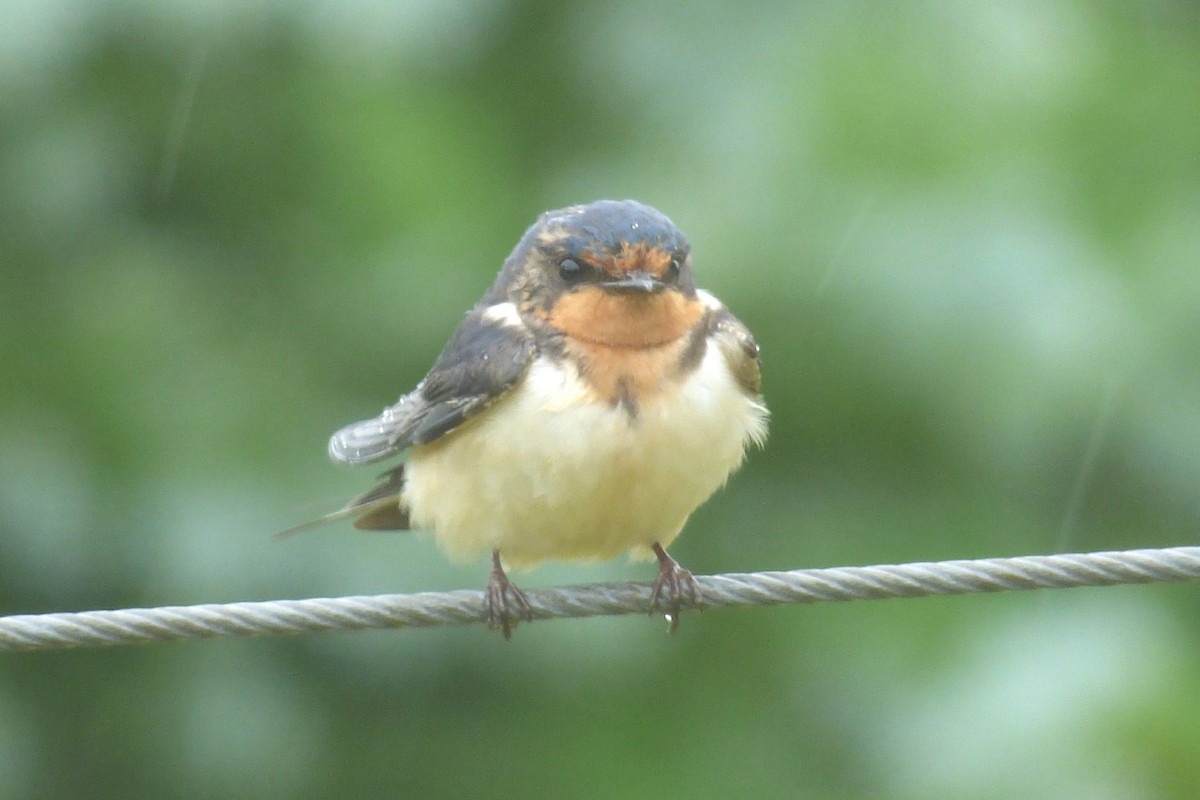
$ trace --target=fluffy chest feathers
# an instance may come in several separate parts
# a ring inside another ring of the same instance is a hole
[[[709,497],[741,462],[746,444],[763,439],[767,410],[741,386],[730,371],[725,351],[710,342],[696,366],[660,391],[639,396],[635,414],[627,405],[599,397],[595,381],[583,378],[569,360],[536,359],[521,384],[481,415],[441,440],[413,447],[406,465],[403,499],[416,526],[433,528],[439,543],[452,557],[464,559],[498,548],[513,567],[531,566],[545,559],[609,559],[629,549],[639,551],[657,542],[666,547],[676,537],[692,511]]]

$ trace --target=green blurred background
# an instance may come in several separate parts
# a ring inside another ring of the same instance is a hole
[[[699,279],[753,328],[763,348],[766,396],[774,414],[770,442],[693,520],[672,553],[700,573],[1195,544],[1200,520],[1200,8],[1185,2],[691,3],[388,2],[56,2],[0,5],[0,614],[481,587],[487,567],[447,565],[427,535],[361,534],[344,524],[279,543],[269,534],[335,507],[374,476],[327,463],[325,439],[339,425],[374,414],[414,384],[540,210],[603,197],[635,197],[668,213],[692,240]],[[481,628],[228,640],[4,656],[0,661],[0,798],[668,797],[1195,798],[1200,778],[1200,586],[1172,585],[728,611],[689,616],[673,638],[659,618],[598,619],[523,625],[510,644]],[[519,578],[524,586],[651,577],[651,566],[620,562],[544,568]]]

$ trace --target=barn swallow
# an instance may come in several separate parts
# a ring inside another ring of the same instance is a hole
[[[493,286],[461,323],[425,378],[378,417],[346,426],[331,437],[328,451],[335,463],[365,465],[409,451],[405,461],[381,475],[382,483],[328,517],[354,516],[360,529],[432,529],[440,547],[455,561],[490,553],[493,562],[485,593],[487,623],[508,638],[520,619],[532,621],[532,608],[503,567],[527,568],[546,560],[604,560],[625,552],[659,560],[650,609],[665,613],[674,631],[683,606],[703,607],[699,584],[666,551],[689,517],[742,462],[748,443],[763,444],[769,415],[761,397],[759,349],[749,330],[712,295],[695,287],[689,241],[664,214],[637,201],[601,201],[544,212],[507,257]]]

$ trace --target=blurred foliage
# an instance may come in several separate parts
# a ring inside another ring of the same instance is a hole
[[[1200,511],[1200,12],[1187,2],[839,3],[706,4],[483,2],[214,4],[64,1],[0,4],[0,613],[482,586],[486,568],[447,565],[426,536],[352,534],[344,526],[279,543],[268,534],[334,507],[372,477],[326,464],[324,438],[340,424],[372,414],[415,383],[523,230],[542,209],[604,197],[636,197],[665,211],[692,237],[700,281],[750,324],[763,346],[773,437],[723,492],[695,515],[674,553],[696,572],[714,572],[1196,543]],[[582,620],[523,626],[511,644],[481,629],[333,635],[5,656],[0,662],[0,797],[602,797],[1191,798],[1200,782],[1198,593],[1185,585],[709,613],[689,617],[673,639],[657,619]],[[523,584],[650,577],[646,566],[622,563],[544,567]]]

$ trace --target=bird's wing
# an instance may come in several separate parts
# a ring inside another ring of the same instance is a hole
[[[727,308],[721,307],[714,312],[710,320],[710,334],[722,352],[730,369],[740,385],[748,395],[756,397],[761,393],[761,364],[758,345],[747,326],[731,313]]]
[[[450,432],[507,393],[524,377],[536,353],[533,336],[508,303],[502,306],[487,306],[474,309],[460,325],[430,371],[414,391],[406,395],[375,418],[348,425],[334,434],[329,443],[329,456],[336,462],[352,465],[372,463],[395,455],[413,445],[427,444]]]

